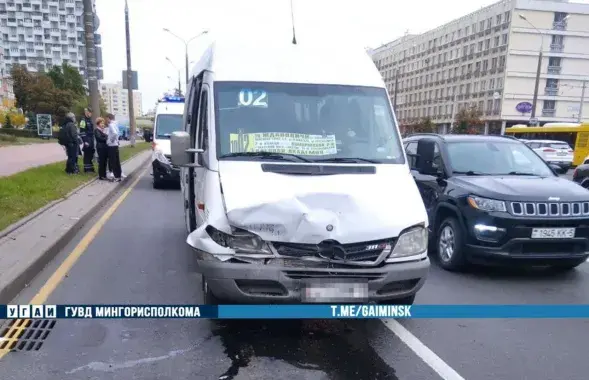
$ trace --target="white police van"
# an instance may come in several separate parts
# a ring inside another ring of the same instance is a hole
[[[158,103],[155,114],[154,123],[152,147],[152,164],[153,188],[159,188],[165,183],[179,184],[179,168],[172,165],[170,161],[171,157],[171,151],[170,138],[173,132],[183,130],[183,125],[182,120],[184,111],[185,103],[184,97],[172,96],[164,96]]]
[[[280,43],[272,45],[257,41],[217,41],[211,42],[193,70],[188,85],[183,131],[172,133],[172,162],[181,167],[181,180],[186,224],[189,234],[187,242],[194,250],[206,302],[212,304],[224,301],[237,303],[320,302],[337,303],[380,302],[411,304],[426,278],[430,264],[427,253],[428,218],[421,196],[409,170],[398,127],[383,80],[366,51],[320,45]]]

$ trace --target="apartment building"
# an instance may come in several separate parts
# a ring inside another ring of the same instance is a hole
[[[9,77],[0,77],[0,110],[4,110],[9,109],[15,106],[16,100],[14,92],[13,83],[12,79]]]
[[[412,123],[429,116],[442,133],[447,131],[459,110],[473,105],[483,112],[485,122],[484,133],[500,134],[511,125],[530,122],[540,51],[544,54],[540,64],[539,87],[535,111],[536,121],[541,125],[547,122],[578,122],[583,85],[589,78],[589,5],[556,0],[504,0],[419,35],[407,35],[373,50],[371,54],[385,81],[400,123]],[[583,120],[589,120],[589,106],[583,105]]]
[[[43,71],[55,65],[60,65],[65,62],[79,69],[85,76],[85,38],[83,16],[83,0],[5,0],[0,2],[0,50],[3,54],[0,64],[1,73],[8,74],[14,64],[26,65],[30,71]],[[97,52],[99,68],[99,79],[102,75],[101,64],[102,59],[101,48],[97,45]],[[100,46],[100,34],[95,34],[95,42]],[[97,31],[99,22],[95,12],[95,33]]]
[[[101,96],[105,103],[108,112],[113,114],[118,118],[124,118],[129,116],[128,97],[128,90],[124,89],[121,81],[116,83],[101,83],[99,87]],[[139,117],[143,114],[142,109],[142,95],[140,91],[134,89],[133,96],[134,113],[135,117]]]

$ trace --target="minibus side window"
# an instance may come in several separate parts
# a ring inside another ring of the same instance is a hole
[[[208,90],[203,90],[201,95],[199,109],[198,136],[198,148],[206,151],[208,147]],[[202,159],[203,155],[201,154],[199,157],[199,164],[202,165]]]

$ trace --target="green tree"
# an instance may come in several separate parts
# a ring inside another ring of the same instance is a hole
[[[451,132],[453,134],[476,134],[479,127],[483,126],[484,122],[482,119],[482,113],[477,106],[472,106],[468,108],[464,108],[457,112],[455,119],[455,123],[453,128]]]
[[[77,69],[64,62],[61,66],[53,66],[46,74],[51,80],[56,88],[63,90],[67,90],[72,92],[76,98],[85,96],[87,92],[84,86],[84,80],[83,78]]]
[[[17,107],[21,108],[24,110],[30,110],[30,88],[34,81],[34,75],[27,70],[26,66],[22,65],[14,65],[11,70],[10,74],[13,81],[13,90],[15,95]]]
[[[75,100],[74,94],[70,91],[56,88],[50,78],[44,75],[38,75],[30,88],[30,110],[36,113],[56,115],[59,116],[60,109],[65,109],[70,110]]]
[[[4,123],[3,128],[10,129],[14,128],[10,119],[10,115],[6,115],[5,125]]]

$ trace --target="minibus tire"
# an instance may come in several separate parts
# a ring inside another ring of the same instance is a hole
[[[218,305],[222,304],[221,300],[214,295],[211,290],[207,285],[207,284],[206,280],[204,276],[200,276],[202,277],[202,287],[204,304],[207,305]]]
[[[390,299],[382,301],[378,301],[377,304],[388,305],[413,305],[416,295],[417,294],[413,294],[413,295],[397,299]]]

